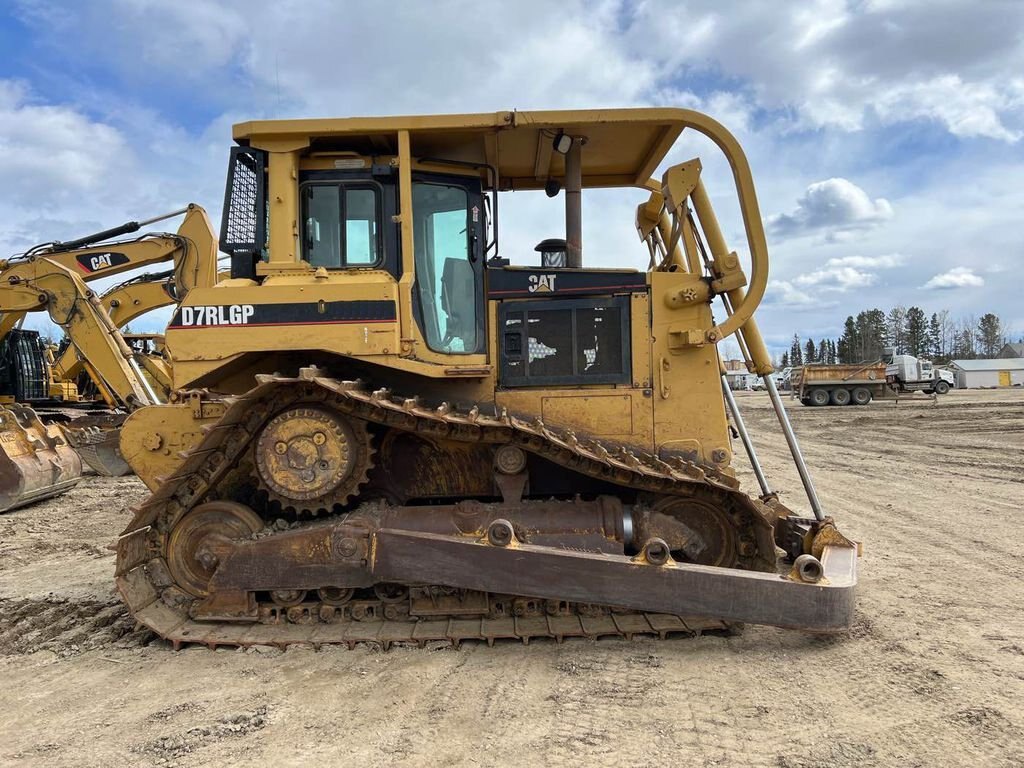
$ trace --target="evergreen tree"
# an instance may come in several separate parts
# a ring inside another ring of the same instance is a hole
[[[821,361],[816,358],[816,346],[813,339],[808,339],[804,349],[804,361],[808,364]]]
[[[791,363],[794,367],[803,365],[803,359],[800,339],[798,335],[794,334],[790,350],[790,359]]]
[[[855,322],[857,334],[857,346],[852,362],[865,362],[882,359],[886,343],[886,337],[887,329],[886,314],[881,310],[876,308],[859,313]]]
[[[985,358],[994,358],[1004,344],[1001,322],[998,316],[992,313],[985,313],[978,323],[977,338],[980,355]]]
[[[826,364],[830,363],[829,356],[829,350],[828,341],[823,338],[818,345],[817,358],[818,362]]]
[[[929,321],[927,333],[927,344],[928,354],[937,360],[945,355],[942,346],[942,333],[938,313],[933,313]]]
[[[928,328],[924,311],[918,307],[913,306],[906,310],[904,348],[907,353],[916,357],[925,357],[928,353]]]
[[[845,322],[843,334],[838,343],[838,361],[842,363],[852,363],[856,361],[858,344],[857,333],[857,328],[853,316],[848,316]]]
[[[785,368],[790,366],[789,353],[788,351],[783,351],[780,362],[780,368],[784,369]]]

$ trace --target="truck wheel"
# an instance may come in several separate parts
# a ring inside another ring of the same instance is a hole
[[[870,390],[864,387],[857,387],[851,392],[852,404],[860,406],[868,405],[873,397]]]
[[[944,380],[938,380],[934,386],[934,390],[936,394],[943,395],[947,394],[950,388],[949,384]]]
[[[849,404],[851,400],[851,394],[849,390],[841,388],[838,388],[831,391],[830,399],[832,404],[838,406],[844,406]]]
[[[828,404],[830,399],[829,391],[825,389],[813,389],[809,395],[810,404],[814,406],[823,406]]]

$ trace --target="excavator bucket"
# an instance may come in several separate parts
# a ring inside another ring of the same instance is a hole
[[[0,513],[63,493],[76,485],[82,476],[81,459],[56,426],[45,426],[31,408],[21,405],[0,406]]]
[[[120,425],[101,426],[96,424],[87,426],[64,425],[62,429],[67,440],[89,467],[101,476],[118,477],[131,473],[131,469],[120,452]]]

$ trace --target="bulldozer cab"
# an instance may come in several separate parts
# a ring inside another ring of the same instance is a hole
[[[688,127],[708,134],[730,153],[754,262],[750,301],[734,301],[737,318],[718,326],[708,317],[688,319],[678,339],[697,346],[716,342],[742,325],[761,296],[766,262],[760,220],[745,159],[730,135],[706,116],[684,110],[647,109],[580,112],[504,112],[468,115],[248,122],[236,125],[226,190],[220,249],[232,255],[232,281],[222,287],[295,285],[305,281],[323,288],[315,307],[259,307],[286,303],[265,290],[246,324],[263,327],[281,322],[353,325],[314,347],[435,378],[483,376],[497,387],[580,384],[653,386],[648,353],[635,360],[635,336],[650,337],[644,310],[632,301],[651,291],[648,274],[626,269],[586,269],[583,264],[581,189],[634,186],[650,197],[656,227],[637,229],[652,251],[652,272],[678,272],[699,305],[708,303],[707,277],[721,279],[720,290],[735,290],[748,283],[734,256],[716,242],[708,246],[714,263],[700,264],[692,237],[671,235],[672,220],[682,220],[689,190],[670,189],[651,177],[680,133]],[[552,197],[564,189],[566,238],[547,240],[535,267],[511,266],[526,255],[502,252],[499,239],[499,194],[543,189]],[[169,347],[182,347],[179,330],[232,324],[225,308],[182,313],[169,327]],[[176,384],[208,383],[214,365],[186,364]],[[266,337],[252,349],[267,352]],[[644,327],[632,329],[634,314]],[[196,362],[195,343],[187,356]]]

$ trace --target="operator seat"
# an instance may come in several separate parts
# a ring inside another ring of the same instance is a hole
[[[464,258],[446,258],[443,267],[441,285],[441,307],[447,317],[445,332],[442,344],[448,346],[456,337],[462,341],[462,351],[476,350],[476,313],[475,274],[472,264]]]

